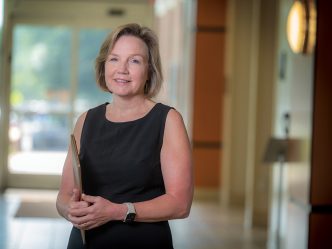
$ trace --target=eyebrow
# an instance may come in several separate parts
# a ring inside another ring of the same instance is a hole
[[[139,56],[145,58],[145,56],[141,54],[131,54],[128,56]],[[114,53],[111,53],[107,56],[115,56],[119,57],[119,55]]]

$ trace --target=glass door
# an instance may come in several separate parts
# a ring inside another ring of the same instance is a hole
[[[94,60],[98,52],[101,43],[106,36],[107,30],[74,28],[61,26],[15,25],[13,32],[13,42],[11,72],[10,121],[9,137],[10,139],[8,161],[8,186],[13,187],[33,187],[58,188],[60,177],[68,146],[69,136],[78,115],[89,108],[109,100],[109,94],[101,92],[96,85],[94,78]]]

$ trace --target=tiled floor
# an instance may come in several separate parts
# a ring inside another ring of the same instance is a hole
[[[174,248],[179,249],[266,249],[266,234],[264,230],[244,231],[242,223],[242,212],[235,210],[226,210],[217,205],[216,203],[195,201],[193,205],[190,217],[184,220],[176,220],[170,222],[174,241]],[[52,249],[59,249],[66,248],[67,241],[71,227],[69,223],[62,219],[40,218],[16,218],[15,214],[21,200],[34,198],[44,199],[46,198],[55,200],[56,193],[51,191],[24,191],[10,190],[0,197],[0,249],[29,249],[33,248]]]

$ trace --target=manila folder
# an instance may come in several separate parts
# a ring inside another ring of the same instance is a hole
[[[75,138],[73,134],[72,133],[70,137],[71,143],[72,162],[72,164],[74,177],[74,181],[75,187],[79,190],[80,194],[80,196],[83,192],[82,188],[81,169],[79,158],[79,156],[76,142]],[[84,244],[86,243],[85,236],[85,231],[80,229],[82,238]]]

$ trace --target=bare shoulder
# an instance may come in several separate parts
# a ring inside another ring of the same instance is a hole
[[[177,165],[175,168],[179,169],[191,165],[190,161],[191,159],[191,147],[189,138],[181,113],[174,109],[171,109],[168,113],[166,121],[164,135],[163,139],[162,154],[161,152],[162,158],[162,165],[164,165],[163,169],[165,170],[166,168],[170,169],[174,167],[165,165]]]
[[[184,135],[187,136],[187,133],[185,125],[181,113],[174,109],[171,109],[168,113],[166,120],[165,129],[165,137],[170,136],[174,138],[175,137],[180,136],[180,137]]]
[[[77,140],[79,140],[81,135],[82,130],[85,120],[87,113],[88,112],[85,112],[81,114],[78,118],[75,125],[74,130],[74,134]]]
[[[166,121],[166,125],[170,125],[183,124],[183,119],[181,114],[175,109],[170,109],[168,113]]]
[[[83,126],[87,113],[87,111],[83,113],[78,117],[76,124],[76,126]]]

